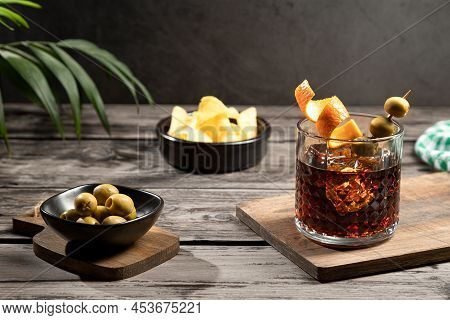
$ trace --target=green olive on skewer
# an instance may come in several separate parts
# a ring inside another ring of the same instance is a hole
[[[357,154],[358,156],[369,157],[374,155],[377,151],[377,144],[373,142],[369,139],[366,137],[362,137],[352,140],[357,142],[351,144],[351,148],[353,153]]]
[[[389,119],[383,116],[378,116],[372,120],[370,124],[370,131],[371,133],[374,138],[378,138],[387,137],[392,135],[395,134],[396,130],[396,125]]]
[[[400,118],[404,117],[408,112],[410,108],[409,102],[404,98],[402,97],[392,97],[387,99],[384,105],[384,109],[389,115],[393,117]]]
[[[383,116],[379,116],[371,120],[370,131],[374,138],[378,138],[387,137],[392,135],[396,133],[396,126],[391,119],[392,117],[401,118],[405,116],[408,112],[410,108],[410,104],[406,99],[411,92],[410,90],[402,97],[391,97],[387,99],[384,105],[384,110],[388,113],[388,117]]]

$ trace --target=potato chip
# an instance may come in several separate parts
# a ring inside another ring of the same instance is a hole
[[[257,133],[257,115],[256,108],[252,107],[247,109],[240,113],[236,108],[225,106],[218,98],[211,96],[207,96],[202,98],[199,104],[198,110],[188,114],[183,108],[176,106],[173,108],[171,122],[168,134],[177,138],[197,142],[229,142],[240,141],[256,137]],[[230,122],[230,119],[236,120],[238,124]]]
[[[198,129],[212,138],[213,142],[220,142],[220,138],[221,134],[223,131],[227,131],[231,125],[231,123],[227,116],[226,116],[222,114],[218,114],[218,115],[200,123]]]
[[[241,130],[239,126],[231,122],[230,127],[229,127],[221,131],[219,135],[217,143],[218,142],[231,142],[240,141],[242,140],[241,135]]]
[[[232,119],[236,119],[236,121],[239,116],[239,113],[237,109],[233,107],[228,107],[228,118]]]
[[[186,124],[188,126],[193,128],[198,129],[199,117],[199,115],[197,111],[195,111],[191,113],[193,114],[188,114],[188,118]]]
[[[213,142],[212,139],[201,131],[196,129],[189,126],[185,126],[183,127],[178,129],[173,135],[175,137],[184,140],[196,142]]]
[[[208,121],[209,119],[219,115],[227,116],[228,112],[228,109],[221,101],[215,97],[211,96],[207,96],[202,98],[199,104],[198,111],[201,114],[204,121]]]
[[[238,126],[241,128],[241,136],[243,140],[251,139],[257,136],[257,112],[255,107],[251,107],[246,109],[240,113],[238,118],[237,121]]]
[[[186,126],[188,118],[188,114],[187,113],[182,107],[176,106],[175,106],[172,111],[171,116],[171,122],[168,134],[174,136],[174,133],[181,129],[182,127]]]

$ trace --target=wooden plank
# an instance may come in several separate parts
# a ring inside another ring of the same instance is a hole
[[[85,183],[105,181],[150,190],[162,195],[167,201],[164,213],[158,222],[161,227],[169,229],[180,235],[182,241],[203,240],[221,241],[229,239],[235,241],[256,241],[260,239],[245,227],[241,226],[234,216],[234,207],[236,203],[258,198],[284,194],[293,190],[295,171],[293,158],[295,148],[293,143],[270,143],[268,155],[261,165],[245,171],[221,175],[188,175],[173,169],[163,162],[160,166],[159,150],[149,147],[149,151],[137,154],[132,142],[92,141],[75,142],[63,141],[43,141],[39,143],[15,140],[18,146],[12,158],[3,158],[0,162],[0,194],[0,242],[18,242],[29,241],[25,238],[11,233],[11,217],[32,208],[35,203],[69,187]],[[419,161],[413,154],[413,144],[405,143],[402,175],[404,178],[432,171],[432,169]],[[144,163],[149,163],[140,167],[139,162]]]
[[[91,106],[86,106],[83,110],[83,139],[133,139],[144,136],[148,138],[155,138],[154,128],[157,122],[162,118],[170,115],[172,107],[167,105],[157,106],[141,106],[139,115],[135,105],[107,105],[106,108],[112,130],[112,134],[110,138],[103,129],[94,110]],[[52,126],[48,116],[43,110],[36,106],[28,104],[7,104],[5,109],[10,138],[33,139],[55,139],[59,138]],[[294,141],[296,124],[301,117],[301,113],[296,105],[292,106],[257,106],[259,114],[270,122],[273,127],[272,134],[272,141]],[[437,107],[425,107],[413,106],[408,116],[400,121],[407,128],[405,139],[414,140],[428,127],[433,123],[442,119],[450,118],[450,108],[445,106]],[[66,129],[66,139],[75,139],[70,108],[64,105],[62,115]],[[349,111],[354,112],[361,112],[380,115],[383,111],[381,106],[350,106]],[[184,106],[189,110],[195,110],[193,106]],[[248,106],[238,106],[240,111]]]
[[[179,255],[164,264],[133,278],[112,283],[88,281],[79,281],[76,276],[53,267],[34,256],[31,245],[17,245],[1,244],[0,249],[2,253],[0,260],[0,299],[95,299],[189,299],[355,299],[450,299],[450,263],[441,264],[355,279],[324,284],[319,284],[303,271],[271,247],[182,246]]]
[[[44,230],[33,237],[33,250],[37,257],[59,268],[78,275],[84,279],[94,280],[103,280],[107,281],[120,280],[132,277],[147,271],[167,261],[176,256],[179,250],[179,241],[178,236],[158,227],[154,227],[140,239],[126,249],[105,255],[103,255],[97,250],[82,250],[71,255],[67,254],[76,248],[68,249],[69,242],[60,237],[47,226]]]
[[[165,207],[156,225],[169,230],[180,236],[181,241],[189,241],[228,242],[235,241],[252,242],[259,241],[263,244],[263,240],[235,217],[235,207],[237,203],[259,198],[283,194],[287,191],[268,190],[198,189],[145,189],[162,196],[165,201]],[[36,203],[64,190],[62,189],[10,188],[0,188],[0,238],[0,243],[32,241],[27,237],[18,235],[12,232],[12,217],[30,212]]]
[[[293,189],[295,172],[295,143],[268,143],[268,154],[258,166],[242,171],[228,174],[210,175],[192,175],[177,170],[168,165],[162,157],[155,141],[114,140],[110,141],[96,140],[73,141],[47,140],[36,141],[26,140],[13,140],[13,154],[9,159],[5,154],[1,155],[0,168],[0,187],[7,187],[66,188],[82,184],[106,181],[117,184],[141,188],[149,187],[154,188],[224,188],[245,189],[252,188],[277,190],[282,189]],[[434,169],[422,163],[413,153],[413,143],[407,142],[404,147],[403,164],[403,176],[413,176],[420,172],[430,172]]]
[[[450,260],[450,215],[441,208],[450,208],[450,197],[448,193],[450,189],[450,174],[443,172],[404,180],[401,187],[400,224],[393,238],[376,246],[354,250],[341,250],[324,247],[310,241],[299,233],[294,224],[294,197],[290,195],[261,199],[241,204],[237,208],[237,216],[263,238],[284,255],[312,276],[320,281],[333,281],[370,274],[434,263]]]

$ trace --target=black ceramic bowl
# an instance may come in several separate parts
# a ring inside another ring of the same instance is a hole
[[[237,171],[249,168],[258,164],[266,154],[267,150],[267,143],[271,133],[271,128],[268,122],[261,118],[257,117],[258,129],[258,133],[257,137],[248,140],[233,142],[217,143],[192,142],[173,137],[167,134],[170,126],[171,117],[167,117],[158,122],[156,129],[156,133],[159,139],[159,149],[165,159],[169,164],[178,169],[189,172],[200,173],[223,173]]]
[[[62,237],[70,241],[74,241],[96,246],[100,245],[109,247],[126,246],[131,244],[147,233],[150,228],[154,225],[160,214],[164,205],[163,199],[157,195],[144,191],[120,186],[116,186],[120,192],[129,196],[133,199],[137,212],[137,218],[133,220],[123,223],[114,225],[90,225],[77,223],[59,218],[61,213],[73,207],[75,197],[81,193],[86,192],[92,193],[94,188],[100,184],[86,184],[67,190],[48,199],[40,205],[40,212],[45,222]]]

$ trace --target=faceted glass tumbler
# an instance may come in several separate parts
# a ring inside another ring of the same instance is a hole
[[[388,239],[394,234],[399,220],[400,182],[401,163],[404,131],[401,125],[394,121],[396,132],[391,136],[374,139],[361,151],[361,143],[353,140],[342,140],[319,137],[314,123],[306,119],[297,124],[296,167],[295,223],[298,230],[309,239],[323,245],[334,247],[364,247]],[[376,116],[354,113],[350,116],[358,125],[365,136],[370,136],[369,128],[371,120]]]

